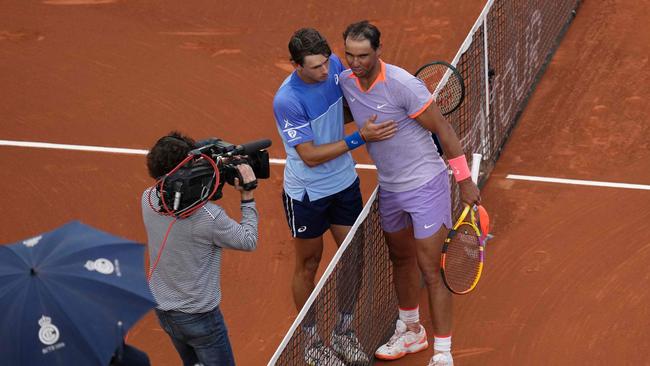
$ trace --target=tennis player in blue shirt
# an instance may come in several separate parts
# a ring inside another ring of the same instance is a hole
[[[367,141],[378,141],[392,137],[396,131],[395,122],[375,123],[376,117],[370,117],[359,130],[348,136],[344,136],[344,99],[340,88],[338,75],[343,69],[340,59],[333,54],[325,38],[316,29],[304,28],[293,33],[288,46],[294,71],[284,81],[275,95],[273,105],[275,120],[287,154],[282,197],[287,220],[295,245],[296,260],[292,286],[294,301],[298,311],[302,308],[314,288],[314,282],[323,249],[323,234],[329,229],[337,245],[341,245],[360,212],[363,204],[353,160],[349,151],[362,145]],[[326,346],[317,331],[315,316],[310,310],[304,322],[303,331],[308,335],[305,347],[305,361],[309,364],[345,365],[342,360],[351,363],[365,363],[370,362],[351,327],[353,316],[352,311],[355,300],[339,302],[339,315],[336,328],[330,337],[330,347]],[[353,296],[338,297],[356,299],[358,290],[356,285]],[[361,270],[360,266],[353,264],[347,270]]]

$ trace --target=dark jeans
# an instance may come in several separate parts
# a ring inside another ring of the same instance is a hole
[[[227,329],[221,312],[218,307],[209,312],[192,314],[175,311],[163,311],[156,309],[156,313],[161,326],[169,335],[185,366],[192,366],[199,363],[205,366],[235,366],[234,357],[228,337]]]

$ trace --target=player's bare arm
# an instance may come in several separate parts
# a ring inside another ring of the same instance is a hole
[[[444,117],[435,103],[431,103],[429,107],[424,110],[416,119],[422,126],[438,136],[439,140],[446,155],[450,159],[464,155],[462,146],[452,126]],[[480,203],[480,193],[476,184],[468,177],[458,182],[460,190],[461,199],[464,203],[472,205]]]

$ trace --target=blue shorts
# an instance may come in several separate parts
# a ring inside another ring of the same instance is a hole
[[[384,231],[392,233],[413,225],[415,239],[423,239],[435,234],[443,224],[450,230],[452,226],[451,217],[451,198],[449,180],[449,176],[446,169],[424,185],[409,191],[401,192],[390,192],[379,188],[379,202],[380,222]]]
[[[352,226],[363,209],[363,204],[359,184],[359,178],[357,178],[349,187],[335,194],[314,201],[310,201],[306,191],[302,201],[296,200],[289,197],[283,190],[282,195],[287,221],[293,237],[307,239],[320,237],[329,229],[330,225],[335,225]]]

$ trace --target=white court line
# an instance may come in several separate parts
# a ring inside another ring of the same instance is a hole
[[[146,155],[149,150],[121,148],[93,146],[81,145],[61,144],[37,142],[20,141],[0,140],[0,146],[24,147],[29,148],[40,148],[65,150],[86,151],[108,153],[139,155]],[[375,165],[363,164],[356,164],[356,168],[363,169],[376,170]],[[287,163],[285,159],[269,159],[271,164],[283,165]]]
[[[29,148],[39,148],[54,149],[67,150],[86,151],[110,153],[144,155],[148,154],[148,150],[104,147],[92,146],[78,145],[60,144],[36,142],[18,141],[0,140],[0,146],[26,147]]]
[[[544,177],[520,175],[509,174],[505,177],[508,179],[532,181],[543,182],[566,184],[578,185],[593,186],[603,187],[620,188],[631,189],[650,190],[650,185],[634,184],[596,181],[582,180],[568,179]]]

